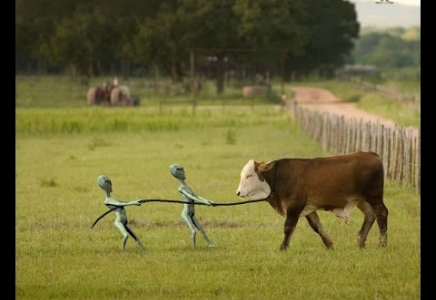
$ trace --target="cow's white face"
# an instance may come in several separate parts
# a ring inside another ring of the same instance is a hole
[[[236,195],[240,197],[249,197],[253,200],[258,200],[263,199],[270,195],[271,191],[270,187],[264,178],[261,174],[256,172],[256,165],[254,160],[249,160],[242,170],[240,176],[241,177],[238,189],[236,191]]]

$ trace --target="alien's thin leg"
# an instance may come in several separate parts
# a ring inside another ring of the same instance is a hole
[[[123,235],[122,246],[123,251],[125,248],[126,243],[129,236],[129,235],[124,224],[117,218],[114,223],[115,225],[120,231]]]
[[[126,229],[129,234],[134,238],[136,242],[141,248],[145,250],[145,248],[139,239],[136,235],[131,227],[126,223],[125,226]]]
[[[181,215],[183,219],[187,224],[191,232],[191,236],[194,249],[196,248],[196,235],[195,226],[190,216],[184,210]]]
[[[214,247],[214,244],[210,241],[202,227],[198,220],[197,220],[194,215],[192,218],[194,224],[198,229],[202,235],[204,239],[207,243],[209,247]]]

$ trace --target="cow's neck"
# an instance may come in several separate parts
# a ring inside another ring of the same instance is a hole
[[[271,192],[270,193],[266,198],[267,199],[271,199],[276,197],[276,185],[277,175],[278,161],[276,161],[273,168],[263,174],[265,178],[266,181],[270,187]]]
[[[276,212],[284,216],[284,214],[282,206],[280,201],[279,200],[279,192],[280,192],[277,188],[277,184],[276,184],[278,172],[278,165],[279,161],[277,160],[275,163],[274,167],[272,168],[268,171],[264,173],[264,176],[266,181],[269,185],[271,189],[271,193],[269,195],[266,199]]]

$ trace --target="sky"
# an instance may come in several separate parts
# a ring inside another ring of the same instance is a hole
[[[392,2],[404,5],[415,6],[416,6],[420,7],[421,3],[421,0],[389,0]],[[376,2],[380,0],[378,0],[359,0],[362,2]],[[348,0],[351,2],[356,2],[356,0]]]
[[[419,0],[396,0],[396,2],[399,2],[397,3],[407,5],[414,6],[420,6],[421,1]]]
[[[376,2],[380,2],[380,0],[347,0],[350,2],[355,3],[359,22],[362,27],[395,27],[402,26],[400,27],[420,26],[421,20],[421,0],[388,0],[394,3],[392,4],[376,4]]]

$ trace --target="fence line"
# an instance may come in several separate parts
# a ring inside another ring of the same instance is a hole
[[[420,170],[421,166],[420,158],[421,134],[412,129],[397,125],[393,127],[387,126],[377,121],[376,123],[370,121],[366,122],[352,118],[345,118],[344,116],[334,115],[324,112],[323,113],[299,106],[293,105],[293,115],[303,131],[320,144],[323,150],[339,154],[344,154],[357,151],[373,151],[379,154],[384,165],[385,173],[385,177],[390,178],[400,185],[411,186],[415,189],[415,192],[420,193],[421,174]]]

